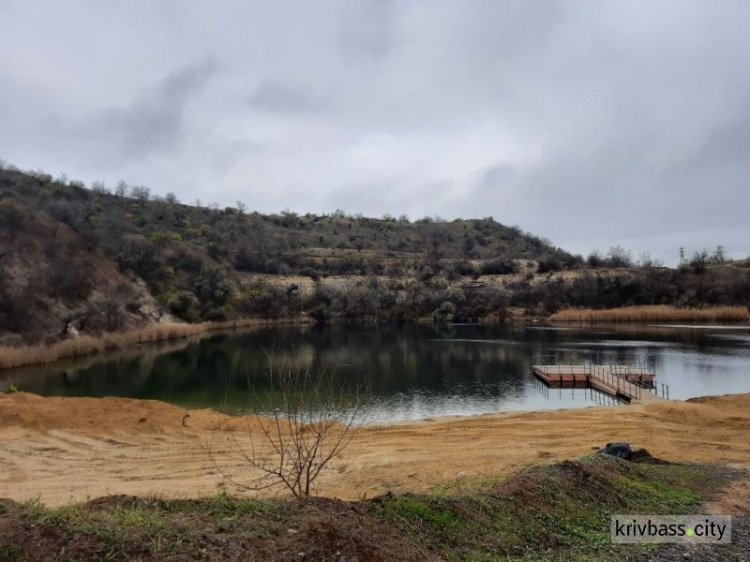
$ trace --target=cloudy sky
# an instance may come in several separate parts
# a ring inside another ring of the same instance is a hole
[[[488,216],[546,237],[568,250],[584,253],[618,244],[674,262],[680,245],[692,250],[723,244],[734,258],[750,256],[750,0],[515,0],[337,0],[297,1],[199,0],[0,0],[0,158],[26,169],[41,169],[73,178],[148,185],[158,195],[174,190],[182,200],[230,204],[240,199],[258,211],[330,212],[338,207],[352,213],[474,218]]]

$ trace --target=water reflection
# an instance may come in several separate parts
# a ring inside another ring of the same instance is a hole
[[[241,333],[226,333],[198,341],[186,341],[123,351],[111,356],[0,374],[0,385],[16,381],[24,390],[49,395],[88,396],[113,395],[164,400],[187,406],[221,408],[231,412],[247,411],[251,390],[267,390],[266,370],[271,352],[277,359],[314,367],[334,366],[352,381],[365,376],[373,382],[374,398],[368,409],[368,420],[377,422],[447,415],[470,415],[509,410],[528,410],[617,404],[611,398],[589,389],[548,389],[529,374],[534,357],[553,355],[558,362],[640,364],[656,371],[658,382],[669,384],[672,398],[750,391],[750,327],[734,330],[731,339],[718,330],[657,327],[539,329],[541,327],[457,325],[449,326],[414,326],[397,329],[361,328],[268,327]]]

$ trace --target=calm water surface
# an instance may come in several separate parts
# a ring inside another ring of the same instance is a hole
[[[13,381],[24,390],[45,395],[78,396],[118,396],[158,399],[190,407],[210,407],[235,413],[249,410],[251,389],[265,389],[268,351],[273,350],[276,358],[314,366],[333,366],[351,382],[365,375],[372,383],[375,394],[366,414],[369,422],[419,419],[447,415],[467,415],[514,410],[534,410],[614,404],[611,398],[587,389],[548,389],[529,373],[534,356],[554,356],[558,362],[644,363],[656,371],[658,383],[669,384],[671,397],[680,399],[715,394],[750,392],[750,327],[653,326],[633,328],[551,328],[520,326],[450,325],[395,328],[297,327],[272,327],[246,332],[222,334],[196,342],[174,342],[118,352],[110,356],[56,364],[52,366],[0,373],[0,389]],[[272,407],[273,397],[265,392],[255,392],[265,397],[265,407]]]

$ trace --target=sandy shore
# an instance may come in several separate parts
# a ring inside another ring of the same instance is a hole
[[[347,499],[372,496],[387,491],[424,491],[436,485],[468,485],[473,479],[507,474],[525,466],[583,455],[609,440],[624,440],[646,448],[656,456],[675,461],[723,462],[750,469],[750,393],[700,399],[687,402],[666,402],[647,405],[484,415],[467,418],[364,427],[346,452],[346,459],[337,462],[320,478],[320,494]],[[210,410],[187,410],[160,402],[113,398],[45,398],[25,393],[0,396],[0,496],[21,500],[38,497],[47,504],[64,504],[108,494],[154,494],[169,497],[191,497],[213,494],[222,489],[236,490],[222,478],[222,472],[241,480],[253,477],[238,457],[234,442],[216,428],[223,427],[225,416]],[[457,472],[464,472],[467,478],[458,482]]]

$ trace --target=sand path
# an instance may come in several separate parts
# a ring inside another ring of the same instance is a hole
[[[528,465],[585,455],[598,445],[618,439],[648,448],[652,454],[669,460],[723,462],[750,469],[750,393],[693,400],[689,402],[669,402],[630,406],[500,414],[366,427],[361,430],[341,461],[337,461],[320,479],[320,494],[352,500],[388,491],[422,491],[439,484],[464,486],[475,479],[506,474]],[[236,444],[223,432],[217,432],[225,417],[211,410],[187,410],[160,402],[113,398],[45,398],[25,393],[0,396],[0,496],[20,500],[36,498],[53,505],[80,501],[107,494],[155,494],[167,497],[191,497],[213,494],[224,488],[234,492],[234,487],[222,478],[222,472],[241,480],[252,476],[237,458]],[[467,477],[460,482],[455,475],[463,471]]]

